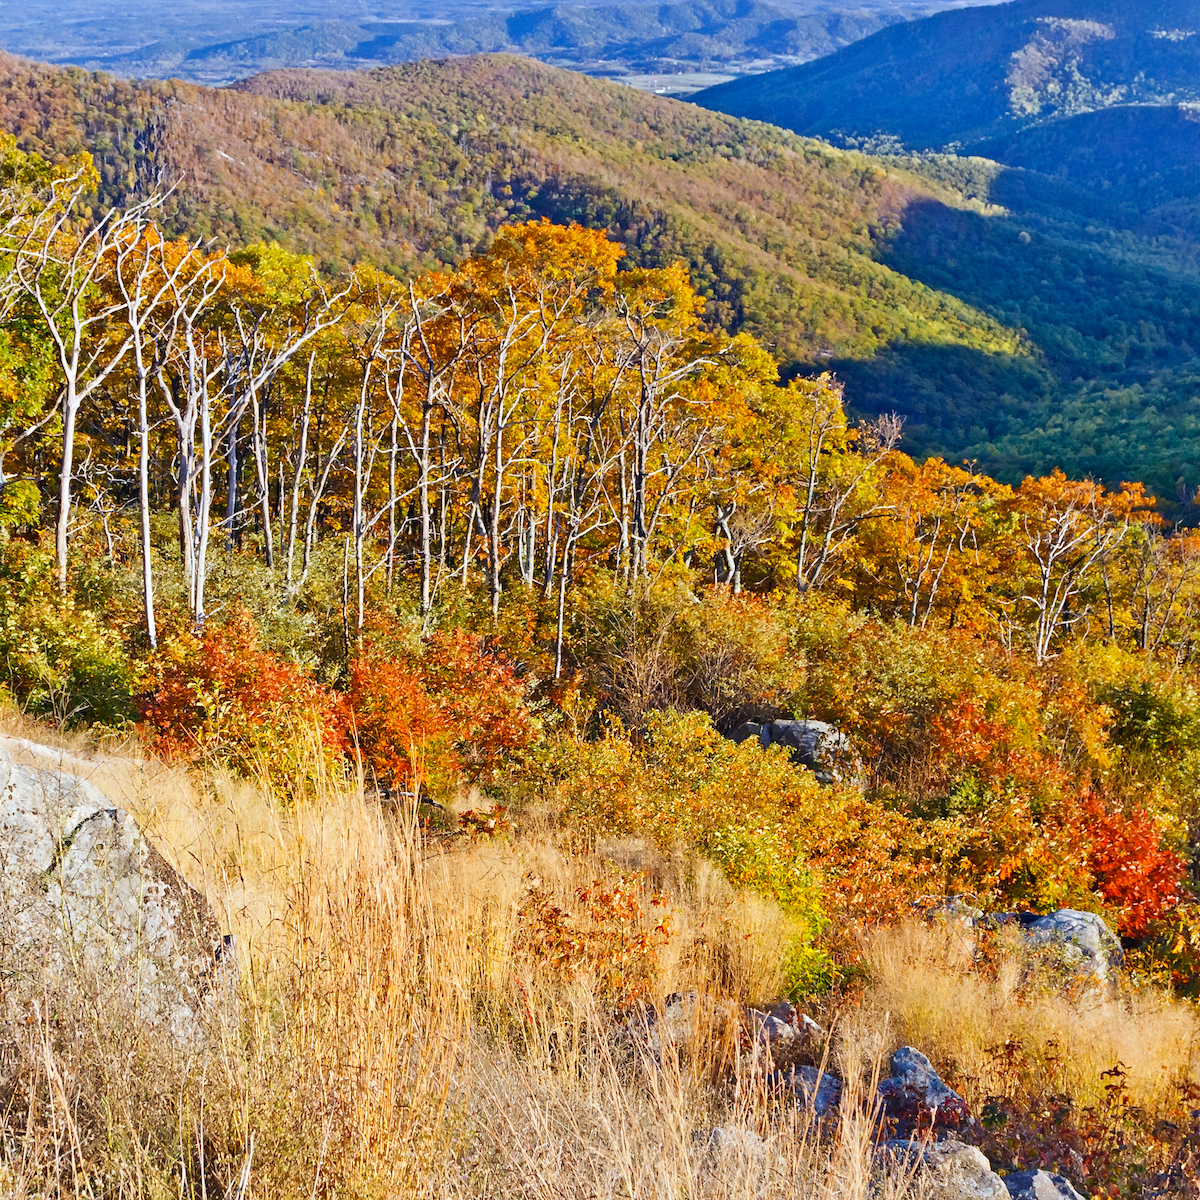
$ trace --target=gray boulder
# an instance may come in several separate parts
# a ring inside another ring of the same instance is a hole
[[[1059,983],[1088,986],[1111,983],[1123,964],[1123,952],[1119,939],[1102,918],[1094,913],[1068,909],[1061,909],[1046,915],[1027,913],[991,913],[978,923],[994,927],[1019,926],[1026,944],[1043,966],[1047,967]]]
[[[767,1050],[784,1049],[803,1042],[804,1038],[797,1026],[783,1016],[751,1008],[747,1012],[747,1017],[754,1044]]]
[[[1060,1175],[1041,1170],[1014,1172],[1005,1177],[1004,1181],[1010,1200],[1084,1200],[1067,1179]]]
[[[1123,964],[1123,953],[1120,941],[1102,918],[1093,913],[1062,909],[1024,924],[1025,936],[1033,946],[1051,947],[1062,956],[1062,963],[1075,973],[1102,982],[1110,980]]]
[[[960,1130],[973,1126],[974,1120],[964,1099],[942,1081],[925,1055],[910,1045],[896,1050],[891,1059],[891,1076],[878,1084],[878,1096],[882,1102],[883,1112],[892,1132],[902,1137],[929,1130]]]
[[[862,786],[862,770],[847,736],[829,723],[815,720],[779,720],[763,724],[745,723],[731,732],[730,739],[740,744],[756,736],[764,749],[772,745],[781,745],[786,748],[793,763],[807,767],[822,784],[845,783]]]
[[[762,1137],[753,1130],[730,1126],[716,1126],[706,1134],[702,1131],[693,1132],[693,1142],[703,1143],[706,1150],[706,1158],[711,1166],[722,1160],[759,1160],[767,1154],[768,1146]]]
[[[744,722],[725,736],[739,745],[749,740],[754,739],[761,740],[762,725],[754,722]]]
[[[821,1071],[814,1067],[801,1065],[777,1074],[774,1078],[775,1086],[791,1092],[798,1104],[811,1110],[817,1116],[824,1116],[835,1110],[839,1105],[843,1088],[842,1082],[830,1073]]]
[[[207,904],[143,837],[131,815],[112,805],[94,785],[63,771],[19,765],[0,747],[0,966],[10,984],[6,999],[18,1006],[40,1003],[44,994],[63,1002],[84,997],[109,1019],[127,1019],[165,1031],[184,1044],[203,1042],[203,1019],[216,999],[229,997],[237,970],[231,937],[224,937]]]
[[[1011,1200],[1004,1181],[991,1170],[990,1162],[979,1149],[955,1140],[931,1142],[923,1140],[895,1139],[887,1142],[879,1154],[879,1166],[886,1170],[910,1174],[924,1196],[931,1200]]]

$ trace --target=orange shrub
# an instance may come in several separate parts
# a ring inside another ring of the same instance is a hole
[[[987,716],[977,699],[970,697],[954,697],[932,720],[932,742],[937,762],[947,782],[967,771],[982,783],[999,786],[1009,782],[1035,793],[1058,789],[1064,781],[1064,775],[1057,760],[1033,747],[1021,744],[1011,720]]]
[[[436,633],[427,639],[421,662],[428,692],[436,697],[445,723],[453,730],[459,770],[471,781],[485,782],[494,780],[504,769],[519,766],[539,736],[540,726],[525,697],[525,687],[512,663],[498,650],[490,647],[484,638],[462,629]]]
[[[409,792],[424,787],[442,795],[450,791],[459,777],[472,782],[493,782],[503,770],[519,765],[539,734],[538,722],[526,702],[523,684],[512,665],[481,638],[463,630],[453,630],[426,638],[420,655],[368,646],[353,664],[344,712],[348,742],[356,744],[366,766],[385,784]]]
[[[427,693],[421,671],[369,648],[355,660],[351,670],[349,690],[345,698],[350,739],[356,744],[365,764],[380,783],[400,791],[417,791],[427,780],[430,771],[439,776],[446,765],[450,739],[439,703]]]
[[[186,632],[166,639],[150,665],[153,685],[139,704],[142,727],[159,753],[169,757],[221,756],[242,768],[285,774],[295,769],[313,749],[337,758],[344,750],[335,694],[303,673],[299,666],[259,647],[255,627],[249,614],[240,611],[222,625],[209,624],[200,638]]]

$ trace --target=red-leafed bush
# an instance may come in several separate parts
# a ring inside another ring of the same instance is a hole
[[[346,702],[349,737],[356,743],[366,765],[384,784],[407,792],[424,786],[443,794],[460,778],[472,782],[491,782],[507,767],[519,764],[538,736],[538,723],[526,700],[524,686],[511,663],[487,646],[483,639],[460,629],[433,635],[424,642],[421,654],[388,653],[377,645],[368,646],[353,665]]]
[[[439,703],[426,690],[424,675],[418,668],[368,647],[353,663],[346,701],[350,735],[362,757],[365,767],[380,783],[400,791],[415,791],[430,781],[430,775],[440,776],[449,764],[452,748]]]
[[[490,648],[482,637],[461,629],[435,634],[427,640],[422,661],[429,691],[438,699],[447,726],[453,730],[460,771],[472,781],[486,782],[494,778],[505,766],[519,764],[539,736],[539,724],[527,702],[524,685],[512,663],[497,650]]]
[[[933,737],[932,742],[943,776],[949,781],[968,771],[984,785],[1012,781],[1028,790],[1039,792],[1059,787],[1064,781],[1058,762],[1038,750],[1018,743],[1015,730],[1010,721],[985,715],[977,701],[971,698],[960,698],[948,704],[932,719]]]
[[[139,705],[142,724],[156,751],[169,757],[221,756],[244,769],[261,770],[271,774],[291,772],[314,752],[339,757],[344,750],[335,694],[305,674],[299,666],[259,647],[255,627],[249,615],[241,612],[222,625],[209,625],[201,638],[186,633],[167,639],[151,664],[153,686]]]
[[[1107,904],[1119,911],[1118,930],[1123,936],[1140,937],[1187,898],[1185,861],[1165,843],[1162,828],[1151,814],[1139,808],[1128,813],[1106,812],[1098,799],[1090,798],[1085,805],[1086,829],[1090,841],[1089,865],[1095,878],[1097,890]]]

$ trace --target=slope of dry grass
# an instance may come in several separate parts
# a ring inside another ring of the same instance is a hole
[[[1082,1005],[1053,994],[1020,993],[1010,967],[982,974],[943,933],[913,926],[873,933],[863,945],[871,981],[828,1016],[834,1027],[830,1065],[847,1080],[850,1102],[823,1128],[771,1096],[764,1068],[730,1026],[728,1002],[768,999],[780,985],[774,948],[786,936],[785,915],[766,901],[739,894],[705,864],[661,857],[635,842],[592,845],[538,822],[506,837],[427,840],[409,814],[382,811],[354,787],[329,781],[302,807],[220,772],[185,772],[111,748],[106,756],[67,738],[60,750],[130,810],[238,937],[242,971],[239,1020],[214,1027],[210,1048],[190,1055],[81,1007],[69,1014],[42,1008],[4,1040],[5,1122],[0,1185],[2,1195],[136,1196],[725,1197],[901,1197],[912,1189],[908,1179],[871,1182],[875,1115],[863,1099],[889,1050],[908,1041],[927,1051],[975,1103],[1015,1082],[993,1050],[998,1042],[1020,1040],[1031,1071],[1052,1072],[1056,1089],[1093,1103],[1098,1073],[1120,1060],[1138,1105],[1164,1108],[1171,1087],[1194,1077],[1197,1022],[1193,1008],[1144,992]],[[570,914],[579,939],[612,927],[586,916],[579,893],[600,879],[621,880],[636,902],[620,931],[629,943],[652,948],[622,961],[652,1001],[693,989],[698,998],[657,1060],[636,1012],[617,1004],[602,956],[553,959],[540,924],[549,907]],[[8,722],[10,733],[48,735]]]

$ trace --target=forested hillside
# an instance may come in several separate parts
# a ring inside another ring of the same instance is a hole
[[[421,267],[456,263],[487,243],[500,222],[540,215],[606,229],[625,246],[627,267],[687,263],[712,326],[758,336],[789,374],[832,368],[847,380],[852,410],[901,413],[912,450],[972,457],[1009,480],[1060,464],[1075,474],[1144,479],[1170,504],[1200,480],[1190,364],[1200,337],[1190,234],[1185,223],[1155,221],[1034,174],[955,160],[879,160],[525,61],[487,56],[361,73],[282,72],[259,77],[229,92],[175,83],[133,84],[9,61],[0,84],[0,114],[25,147],[61,155],[89,145],[96,151],[105,202],[147,191],[155,178],[184,180],[168,202],[168,228],[240,246],[264,238],[316,256],[324,271],[369,262],[402,277]]]
[[[1200,196],[1200,113],[1193,105],[1117,105],[1023,128],[973,145],[970,152],[1016,167],[1030,169],[1099,193],[1106,207],[1115,200],[1146,214],[1175,201],[1164,215],[1196,232],[1196,221],[1185,216]]]

